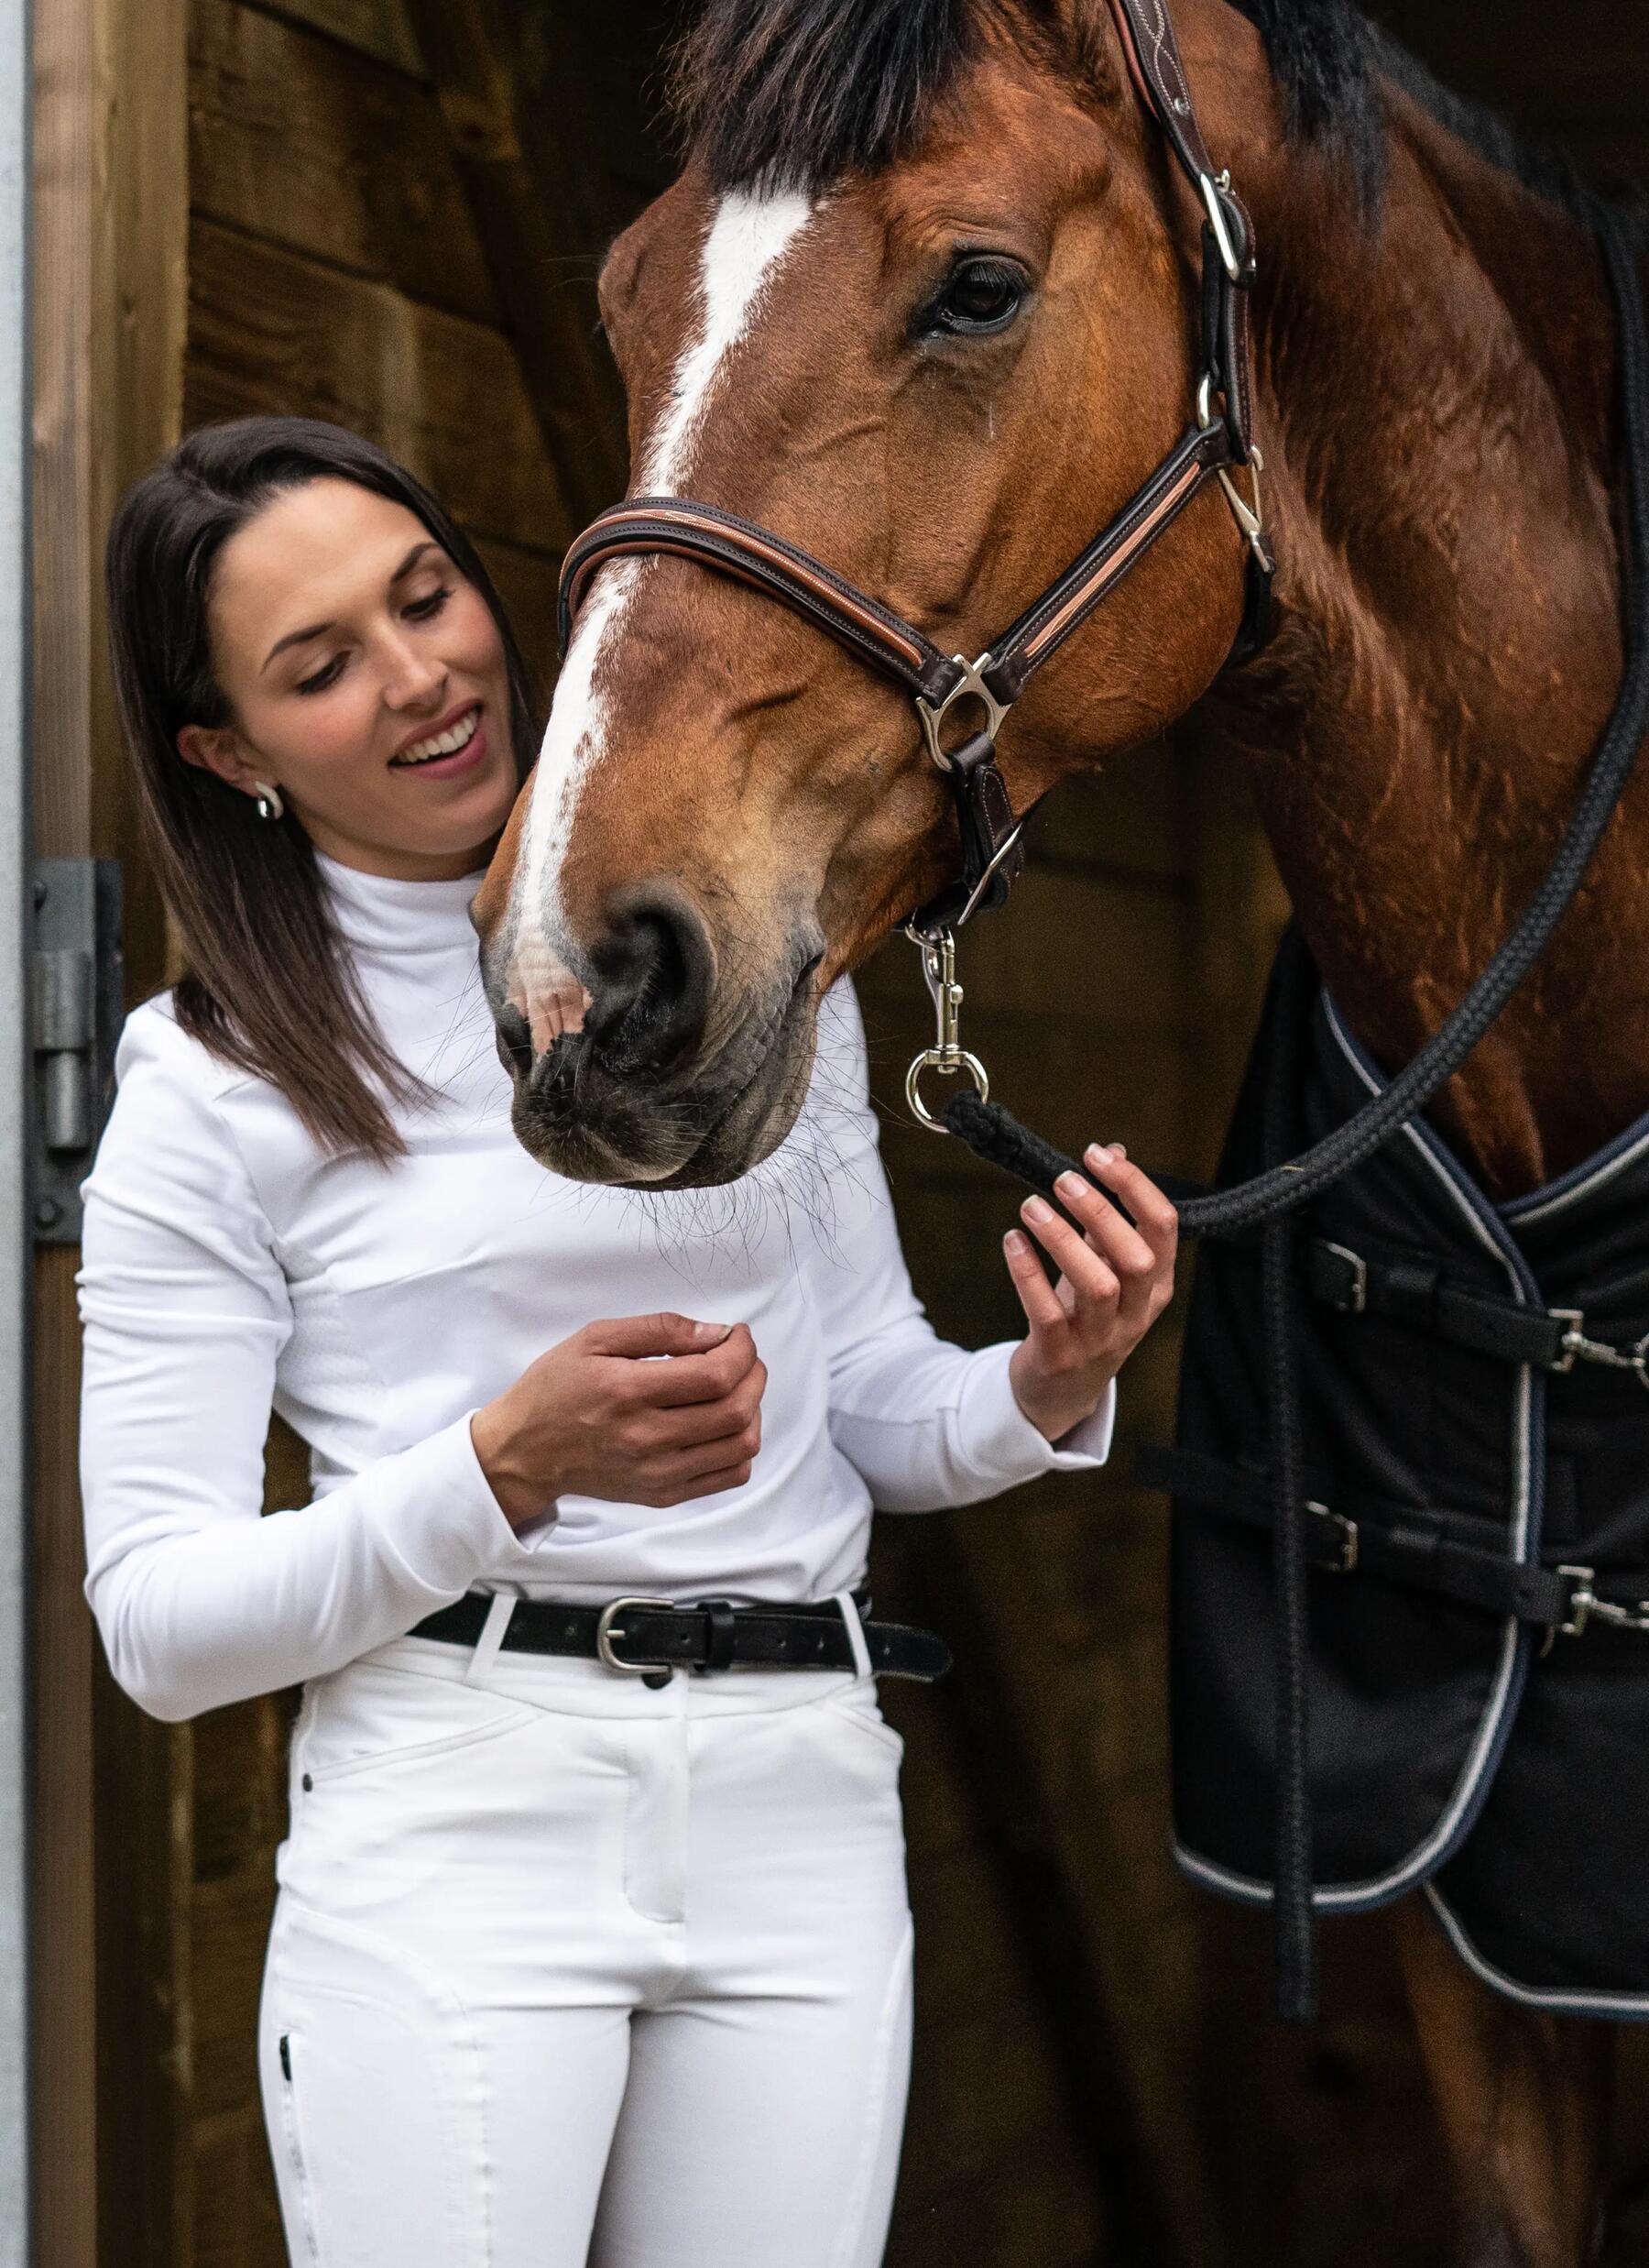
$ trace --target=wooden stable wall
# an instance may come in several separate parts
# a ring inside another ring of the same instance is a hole
[[[879,1604],[935,1619],[957,1647],[958,1672],[937,1691],[883,1689],[909,1746],[904,1777],[920,1950],[916,2078],[890,2263],[906,2268],[965,2260],[993,2268],[1370,2268],[1425,2257],[1434,2204],[1419,2168],[1424,2105],[1392,1977],[1372,1929],[1331,1934],[1324,2031],[1309,2043],[1280,2036],[1265,2019],[1263,1926],[1187,1890],[1166,1857],[1163,1505],[1130,1482],[1132,1443],[1169,1427],[1175,1340],[1165,1328],[1130,1366],[1116,1457],[1101,1477],[1054,1480],[959,1515],[880,1521],[873,1569]],[[182,422],[263,409],[329,415],[377,436],[429,480],[475,534],[535,662],[551,667],[555,565],[572,530],[624,481],[622,411],[592,336],[591,256],[667,170],[647,107],[665,11],[656,0],[189,0],[186,90],[174,0],[55,0],[179,40],[146,86],[187,94],[187,232],[180,136],[174,174],[177,369]],[[278,2268],[282,2256],[257,2093],[252,2028],[280,1835],[290,1692],[167,1729],[143,1721],[98,1665],[101,2097],[97,2234],[60,2182],[52,2268]],[[1208,1171],[1283,908],[1241,789],[1185,737],[1049,801],[1013,907],[966,939],[967,1032],[1005,1094],[1067,1147],[1099,1134],[1165,1169]],[[896,941],[861,982],[891,1178],[913,1274],[938,1327],[971,1343],[1017,1330],[997,1241],[1014,1207],[1008,1189],[905,1121],[898,1089],[927,1011],[911,950]],[[1512,104],[1546,95],[1623,146],[1649,93],[1649,66],[1570,27],[1586,69],[1543,80],[1536,0],[1518,0],[1523,38],[1488,38],[1463,0],[1403,27],[1464,80],[1478,60]],[[169,437],[162,375],[151,374],[120,477]],[[110,477],[78,501],[67,579],[88,573]],[[271,1453],[271,1501],[301,1502],[300,1460],[280,1441]],[[53,1531],[62,1620],[73,1620],[63,1482]],[[90,1943],[91,1912],[82,1868],[78,1929],[56,1959],[66,1977]],[[60,1469],[70,1415],[66,1384],[50,1417]],[[114,803],[100,845],[134,848]],[[64,671],[96,674],[85,641]]]

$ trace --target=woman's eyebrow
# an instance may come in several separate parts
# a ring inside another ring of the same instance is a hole
[[[261,666],[264,671],[282,651],[322,635],[334,625],[330,621],[324,621],[288,632],[273,645]],[[425,538],[417,542],[399,564],[388,580],[391,588],[407,575],[426,552],[442,548],[433,538]]]
[[[408,575],[426,552],[438,550],[442,548],[435,539],[427,537],[416,543],[403,559],[389,578],[389,584],[391,587]]]
[[[277,656],[289,648],[323,635],[333,625],[329,620],[291,631],[277,641],[267,655],[260,670],[266,670]]]

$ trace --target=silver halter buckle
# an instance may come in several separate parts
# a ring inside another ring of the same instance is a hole
[[[1197,176],[1197,183],[1209,220],[1222,264],[1231,283],[1240,286],[1243,271],[1230,232],[1230,222],[1224,204],[1222,192],[1230,192],[1231,180],[1229,169],[1223,169],[1216,177],[1203,171]]]
[[[982,672],[991,666],[994,659],[988,651],[971,663],[960,653],[950,657],[963,674],[936,705],[919,694],[913,699],[927,751],[936,766],[946,773],[953,769],[952,759],[938,739],[939,727],[954,705],[960,699],[974,698],[983,706],[986,720],[984,729],[993,745],[1010,706],[1000,701],[985,684]]]
[[[1249,466],[1253,499],[1251,506],[1237,488],[1228,466],[1216,466],[1216,473],[1235,519],[1261,567],[1269,575],[1274,568],[1274,560],[1265,535],[1261,477],[1264,460],[1257,444],[1250,444]],[[1199,382],[1195,409],[1200,431],[1207,432],[1216,422],[1212,408],[1213,379],[1206,371]]]

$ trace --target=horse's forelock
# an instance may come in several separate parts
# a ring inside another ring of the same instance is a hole
[[[1053,18],[1052,0],[708,0],[674,53],[671,101],[686,142],[715,186],[819,192],[850,171],[875,172],[908,155],[988,32],[1043,30]]]
[[[990,37],[1004,38],[1073,72],[1090,69],[1106,38],[1107,0],[706,0],[674,52],[670,99],[686,144],[717,187],[789,188],[814,193],[850,171],[876,171],[908,156],[967,64]],[[1342,142],[1360,178],[1377,179],[1381,123],[1369,27],[1355,0],[1233,0],[1259,29],[1296,134]]]

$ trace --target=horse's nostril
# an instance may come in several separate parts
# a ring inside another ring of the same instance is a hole
[[[527,1018],[513,1003],[506,1003],[495,1011],[496,1035],[499,1056],[506,1070],[524,1079],[530,1076],[533,1063],[533,1047],[530,1028]]]
[[[628,900],[611,918],[606,935],[591,957],[599,983],[585,1028],[610,1068],[618,1071],[662,1071],[680,1060],[701,1035],[712,988],[712,950],[703,920],[686,900],[668,889],[655,887]]]

